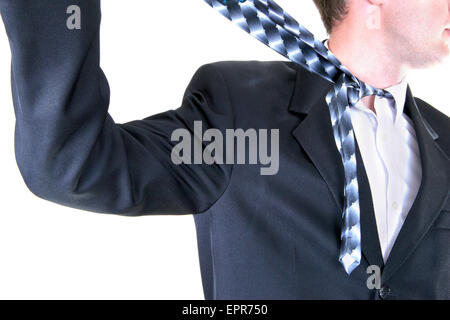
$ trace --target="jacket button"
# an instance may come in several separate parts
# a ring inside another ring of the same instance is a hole
[[[385,286],[381,288],[378,293],[379,293],[379,297],[382,299],[387,299],[391,293],[391,289],[389,287]]]

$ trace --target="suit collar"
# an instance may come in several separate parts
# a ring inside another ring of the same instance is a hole
[[[308,114],[313,106],[324,101],[327,92],[333,88],[333,83],[329,82],[317,75],[312,73],[293,63],[291,63],[296,70],[297,70],[296,81],[292,98],[288,110],[293,113],[302,114]]]

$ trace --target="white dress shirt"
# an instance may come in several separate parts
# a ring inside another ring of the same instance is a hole
[[[380,244],[384,261],[386,262],[402,226],[419,190],[422,177],[422,168],[416,135],[412,120],[403,112],[406,98],[407,82],[405,78],[401,83],[385,89],[393,95],[394,100],[383,98],[376,96],[374,104],[376,114],[360,101],[350,111],[355,135],[370,185],[374,209]]]

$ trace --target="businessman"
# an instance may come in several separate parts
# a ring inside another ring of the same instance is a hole
[[[344,168],[334,137],[326,97],[334,85],[292,62],[221,62],[204,65],[195,74],[186,91],[180,108],[123,124],[115,123],[108,113],[109,91],[107,80],[99,66],[100,0],[0,0],[0,10],[10,42],[12,54],[12,91],[16,118],[15,147],[18,166],[28,188],[39,197],[64,205],[94,212],[127,215],[193,214],[196,226],[203,287],[206,299],[450,299],[450,162],[450,119],[422,100],[414,98],[405,80],[408,70],[438,63],[450,54],[450,0],[356,0],[316,1],[330,36],[326,44],[331,52],[356,76],[366,83],[389,92],[392,97],[366,96],[350,110],[357,145],[356,154],[360,210],[362,258],[357,267],[349,274],[339,261],[343,202]],[[196,123],[201,122],[203,130],[215,129],[225,136],[227,129],[279,129],[279,161],[277,174],[262,175],[259,166],[216,161],[212,163],[175,163],[172,158],[174,148],[173,133],[181,128],[194,133]],[[380,286],[369,287],[367,270],[381,269]],[[70,6],[74,15],[79,9],[84,19],[67,21],[65,14]]]

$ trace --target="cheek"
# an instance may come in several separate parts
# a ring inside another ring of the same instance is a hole
[[[449,16],[449,11],[450,1],[446,0],[421,0],[425,2],[420,11],[421,23],[423,28],[429,31],[431,37],[432,35],[437,33],[441,34]]]
[[[413,12],[409,12],[406,10],[400,10],[398,11],[393,11],[386,15],[385,20],[386,31],[389,36],[394,42],[398,40],[410,41],[414,39],[421,38],[425,36],[425,32],[423,27],[423,23],[419,22],[417,17],[411,19],[411,15],[416,14]]]
[[[417,24],[416,22],[418,18],[416,15],[416,10],[414,10],[412,6],[408,5],[408,1],[391,1],[393,2],[388,2],[388,4],[383,12],[383,16],[382,18],[383,22],[386,27],[388,32],[394,32],[403,33],[407,30],[412,30],[416,28]],[[411,0],[413,2],[417,0]]]
[[[395,4],[386,13],[386,24],[392,33],[396,33],[399,36],[407,39],[425,42],[433,41],[442,36],[442,31],[449,14],[449,4],[448,0],[410,0],[406,1],[394,1]]]

